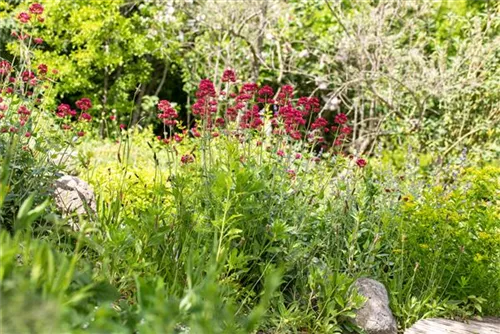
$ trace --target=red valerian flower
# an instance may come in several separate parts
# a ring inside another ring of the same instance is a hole
[[[312,123],[311,128],[313,129],[317,129],[326,127],[328,125],[328,121],[324,118],[323,117],[319,117]]]
[[[365,167],[367,163],[367,161],[365,159],[359,158],[356,160],[356,164],[361,168]]]
[[[255,93],[258,89],[258,87],[256,83],[244,83],[241,89],[241,93],[251,94]]]
[[[193,156],[189,154],[186,154],[181,157],[181,162],[182,164],[186,164],[194,162],[194,158]]]
[[[183,140],[183,137],[177,134],[174,134],[174,140],[179,143],[180,142]]]
[[[41,38],[35,38],[33,39],[34,43],[39,45],[43,43],[43,39]]]
[[[76,106],[83,111],[87,111],[88,109],[92,108],[92,104],[90,99],[88,98],[83,98],[76,102]]]
[[[29,116],[31,113],[27,108],[26,106],[22,105],[18,108],[18,114],[23,115]]]
[[[40,64],[38,67],[38,69],[39,73],[43,75],[47,73],[48,70],[47,65],[43,64]]]
[[[301,159],[302,155],[300,153],[296,153],[295,155],[295,159]]]
[[[285,154],[283,150],[278,150],[277,153],[278,156],[283,157]]]
[[[196,93],[196,97],[201,98],[208,97],[206,96],[212,97],[216,97],[214,85],[212,81],[208,79],[202,79],[200,82],[198,89]]]
[[[342,133],[347,135],[351,133],[352,132],[352,128],[351,128],[347,126],[343,127],[342,126],[341,131]]]
[[[25,12],[20,12],[17,17],[20,22],[23,23],[28,23],[30,21],[31,17],[31,15],[29,13]]]
[[[267,86],[263,86],[258,92],[258,95],[261,96],[270,97],[274,94],[273,89],[269,86],[265,85]]]
[[[288,176],[293,179],[295,179],[296,175],[296,172],[294,170],[290,169],[288,169],[287,172]]]
[[[29,8],[29,11],[33,14],[38,15],[42,14],[44,10],[44,8],[41,4],[37,3],[33,3]]]
[[[335,122],[338,124],[345,124],[347,121],[348,120],[346,115],[343,113],[339,113],[339,114],[335,116]]]
[[[64,118],[65,116],[70,115],[71,107],[67,104],[61,103],[57,108],[56,116],[60,118]]]
[[[178,116],[177,112],[175,110],[171,105],[169,101],[165,100],[161,100],[158,104],[158,109],[163,112],[160,114],[158,114],[158,118],[162,120],[165,125],[167,125],[172,126],[177,124],[177,121],[174,119],[178,117]]]
[[[33,72],[31,71],[26,70],[21,73],[22,80],[25,82],[27,82],[33,79],[35,79],[35,76]]]
[[[93,117],[89,114],[84,112],[80,115],[80,119],[87,120],[85,121],[90,121],[92,118]]]
[[[77,133],[78,137],[83,137],[85,134],[85,132],[83,131],[78,131]]]
[[[114,115],[110,115],[110,117],[109,117],[111,121],[112,121],[116,120],[116,116]]]
[[[31,137],[31,133],[30,132],[26,132],[25,135],[26,139],[27,138]]]
[[[223,72],[222,81],[223,82],[236,82],[236,75],[234,71],[235,70],[227,69]]]
[[[119,127],[121,130],[125,130],[126,129],[126,125],[124,124],[120,124]]]
[[[11,70],[12,66],[11,65],[8,61],[4,60],[3,60],[1,61],[0,62],[0,76],[9,74]]]

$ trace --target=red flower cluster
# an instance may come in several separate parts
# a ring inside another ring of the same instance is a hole
[[[186,154],[181,157],[181,162],[182,164],[186,164],[194,162],[194,156],[190,154]]]
[[[178,118],[178,116],[177,112],[175,110],[171,105],[169,101],[165,100],[161,100],[158,105],[158,109],[163,113],[158,114],[158,118],[162,120],[165,125],[172,126],[177,124],[177,120],[174,119]]]
[[[223,72],[222,81],[223,82],[236,82],[236,75],[234,71],[235,70],[227,69]]]
[[[25,12],[20,12],[17,17],[20,22],[23,23],[28,23],[30,21],[31,17],[31,15],[29,13]]]
[[[44,8],[41,4],[37,3],[33,3],[29,8],[29,10],[32,14],[39,15],[43,14]]]
[[[5,60],[1,60],[3,61],[0,61],[0,76],[8,75],[10,72],[12,68],[11,63]]]
[[[92,108],[92,104],[89,98],[83,98],[76,102],[76,105],[80,110],[85,111],[90,110],[88,109]]]
[[[367,161],[365,159],[359,158],[356,160],[356,164],[361,168],[365,167],[367,165]]]

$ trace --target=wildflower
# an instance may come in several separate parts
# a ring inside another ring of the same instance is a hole
[[[26,70],[21,73],[21,77],[24,82],[27,82],[35,78],[34,72]]]
[[[89,98],[83,98],[76,102],[76,106],[83,111],[87,111],[88,109],[92,108],[92,104]]]
[[[241,89],[242,94],[243,93],[252,94],[256,92],[258,89],[258,87],[256,83],[244,83]]]
[[[223,72],[222,81],[223,82],[236,82],[236,76],[234,70],[228,69],[227,69]]]
[[[318,117],[315,121],[315,122],[312,123],[311,128],[313,129],[317,129],[326,127],[328,125],[328,121],[322,117]]]
[[[119,127],[121,130],[125,130],[126,129],[126,125],[124,124],[120,124]]]
[[[16,127],[12,126],[11,128],[10,126],[9,132],[13,133],[17,133],[18,131],[18,129]]]
[[[29,11],[33,14],[38,15],[43,14],[44,8],[41,4],[37,3],[33,3],[29,8]]]
[[[346,123],[347,121],[347,116],[343,113],[339,113],[339,114],[335,116],[335,123],[340,124],[341,124],[341,125]]]
[[[39,45],[43,43],[43,39],[38,37],[33,39],[34,43]]]
[[[22,105],[18,108],[18,114],[23,115],[29,116],[31,113],[27,108],[26,106]]]
[[[219,137],[220,134],[218,132],[214,132],[211,134],[213,138],[215,138]]]
[[[42,75],[46,74],[48,70],[47,65],[43,64],[41,64],[38,66],[38,70],[41,75]]]
[[[186,154],[181,157],[181,162],[182,164],[186,164],[194,162],[194,158],[193,156],[189,154]]]
[[[215,97],[215,90],[214,85],[212,81],[208,79],[202,79],[199,85],[198,90],[196,93],[196,97],[200,98],[207,97]]]
[[[158,114],[158,118],[163,120],[163,123],[166,125],[172,126],[177,124],[177,121],[174,119],[178,117],[178,116],[177,112],[175,110],[171,105],[169,101],[165,100],[161,100],[158,104],[158,109],[163,112],[160,114]]]
[[[72,126],[71,128],[71,125],[66,124],[62,124],[61,127],[63,130],[68,131],[66,130],[71,130]]]
[[[352,128],[351,128],[347,126],[343,127],[342,127],[340,131],[344,134],[348,135],[349,134],[352,132]]]
[[[5,90],[5,93],[8,94],[12,94],[14,91],[15,90],[11,87],[7,87]]]
[[[295,179],[296,175],[296,172],[294,170],[290,169],[288,169],[287,172],[288,176],[293,179]]]
[[[78,131],[77,133],[78,137],[83,137],[85,134],[85,132],[83,131]]]
[[[23,23],[28,23],[30,21],[31,17],[31,15],[29,13],[25,12],[20,12],[17,17],[20,22]]]
[[[80,119],[82,120],[91,121],[92,117],[90,114],[84,112],[80,115]]]
[[[258,92],[259,97],[260,96],[269,97],[273,95],[274,94],[273,89],[269,86],[265,85],[267,86],[262,87]]]
[[[361,168],[365,167],[367,163],[367,161],[365,159],[359,158],[356,160],[356,164]]]
[[[296,153],[295,155],[295,159],[301,159],[302,155],[300,153]]]
[[[284,157],[285,154],[283,150],[278,150],[277,153],[278,156],[283,157]]]
[[[0,111],[6,111],[8,108],[9,107],[5,104],[0,104]],[[3,118],[2,116],[1,118]]]
[[[179,143],[180,142],[183,140],[183,137],[177,134],[174,134],[174,140]]]
[[[26,132],[25,135],[26,138],[30,138],[31,137],[31,133],[30,132]]]
[[[11,65],[8,61],[4,60],[3,60],[1,61],[0,62],[0,76],[9,74],[11,70],[12,66]]]
[[[114,115],[110,115],[110,117],[109,117],[111,121],[115,121],[116,120],[116,116]]]

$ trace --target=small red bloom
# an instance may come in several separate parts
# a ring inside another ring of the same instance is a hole
[[[346,126],[342,128],[341,131],[342,133],[347,135],[351,133],[352,132],[352,128],[351,128],[347,126]]]
[[[85,121],[90,121],[92,118],[93,117],[89,114],[84,112],[80,115],[80,119],[87,120]]]
[[[8,61],[4,60],[3,60],[1,61],[0,62],[0,76],[9,74],[11,70],[12,66],[11,65]]]
[[[278,156],[283,157],[285,154],[283,150],[278,150],[277,153]]]
[[[300,153],[296,153],[295,155],[295,159],[301,159],[302,155]]]
[[[30,132],[26,132],[25,135],[26,139],[27,138],[31,137],[31,133]]]
[[[125,130],[126,129],[126,125],[124,124],[120,124],[119,126],[121,130]]]
[[[356,160],[356,164],[361,168],[365,167],[367,163],[367,161],[365,159],[359,158]]]
[[[258,95],[261,96],[270,97],[274,94],[273,89],[269,86],[265,85],[267,86],[262,87],[258,92]]]
[[[76,102],[76,106],[83,111],[87,111],[88,109],[92,108],[92,104],[89,98],[83,98]]]
[[[34,43],[39,45],[43,43],[43,39],[41,38],[35,38],[33,39]]]
[[[338,124],[345,124],[347,121],[347,116],[343,113],[339,113],[339,114],[335,116],[335,122]]]
[[[29,11],[33,14],[38,15],[42,14],[44,10],[44,8],[41,4],[37,3],[33,3],[29,8]]]
[[[85,132],[83,131],[78,131],[77,133],[78,137],[83,137],[85,134]]]
[[[110,120],[112,121],[116,120],[116,116],[114,115],[110,115]]]
[[[40,64],[38,67],[38,69],[39,73],[43,75],[47,73],[48,70],[47,65],[43,64]]]
[[[194,158],[193,156],[189,154],[186,154],[181,157],[181,162],[182,164],[186,164],[194,162]]]
[[[31,15],[29,13],[25,12],[20,12],[17,17],[20,22],[22,23],[26,23],[30,21],[31,17]]]
[[[222,81],[223,82],[236,82],[236,76],[234,70],[228,69],[227,69],[223,72]]]

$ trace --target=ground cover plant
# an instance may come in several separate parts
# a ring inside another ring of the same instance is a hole
[[[392,311],[402,332],[419,319],[431,317],[467,318],[500,313],[500,167],[494,157],[497,139],[494,127],[484,134],[488,154],[477,160],[477,147],[467,148],[460,143],[444,150],[424,149],[420,134],[394,146],[401,138],[373,141],[368,151],[358,144],[359,114],[346,106],[328,111],[320,95],[281,81],[281,77],[260,82],[257,67],[264,66],[257,55],[251,71],[228,67],[189,85],[196,88],[186,106],[155,96],[144,109],[133,100],[146,94],[139,85],[129,104],[127,94],[117,97],[116,110],[105,107],[108,94],[133,87],[138,78],[131,74],[127,86],[81,86],[104,94],[97,98],[79,93],[76,83],[104,66],[82,65],[79,79],[68,83],[55,65],[38,61],[64,45],[63,38],[49,48],[51,23],[62,14],[40,3],[21,3],[13,15],[9,58],[0,59],[0,147],[2,155],[0,179],[0,329],[6,333],[328,333],[361,332],[351,321],[365,300],[352,285],[360,277],[376,278],[388,288]],[[78,216],[61,215],[52,199],[54,180],[70,170],[91,184],[96,195],[97,211]],[[144,22],[159,8],[137,3],[112,2],[86,5],[83,17],[101,17],[103,7],[116,11],[105,24],[125,27],[144,16]],[[135,52],[126,38],[110,37],[105,46],[128,45],[126,61],[145,54]],[[72,41],[72,52],[81,52],[85,40]],[[61,92],[69,87],[74,95],[68,100]],[[137,68],[127,68],[124,73],[136,73]],[[208,28],[201,39],[214,33]],[[78,63],[82,55],[70,59]]]

